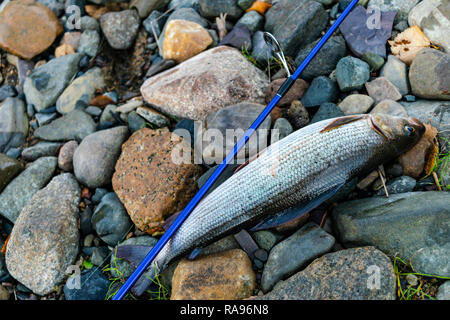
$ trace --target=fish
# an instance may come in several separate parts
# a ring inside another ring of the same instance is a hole
[[[349,180],[368,173],[382,164],[391,161],[414,146],[426,131],[425,126],[418,119],[397,117],[384,114],[362,114],[324,120],[307,126],[296,131],[266,148],[203,199],[161,250],[154,260],[131,289],[132,293],[138,296],[142,295],[158,274],[165,270],[171,261],[192,252],[190,258],[195,258],[201,248],[227,235],[235,233],[243,229],[258,230],[270,228],[290,221],[310,211],[329,199]],[[133,261],[131,249],[124,246],[121,250],[121,255]],[[141,261],[149,251],[145,247],[139,256],[134,251],[134,259]],[[295,206],[298,210],[286,210]]]

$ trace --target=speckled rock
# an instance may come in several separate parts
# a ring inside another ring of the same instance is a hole
[[[2,153],[0,153],[0,192],[4,189],[13,178],[21,171],[22,167],[21,163],[15,159],[8,156]]]
[[[135,10],[126,10],[118,12],[109,12],[101,16],[100,21],[100,25],[103,32],[108,42],[112,48],[121,50],[130,48],[133,43],[138,31],[140,23],[140,18],[138,14]]]
[[[136,113],[146,120],[146,121],[159,128],[167,126],[170,122],[168,118],[162,114],[158,112],[157,111],[147,107],[139,107],[136,109]]]
[[[86,137],[75,151],[73,158],[73,165],[75,175],[80,182],[89,187],[94,188],[102,186],[110,182],[114,171],[115,164],[120,154],[122,143],[128,138],[128,128],[124,126],[120,126],[109,129],[96,132]]]
[[[46,156],[56,156],[60,147],[61,147],[61,143],[55,142],[47,142],[43,141],[45,142],[40,142],[30,147],[26,148],[22,151],[22,158],[27,161],[33,161],[37,159],[38,158]]]
[[[28,205],[23,209],[13,228],[6,252],[6,264],[11,275],[38,295],[44,295],[54,290],[56,285],[63,280],[67,267],[73,263],[78,253],[79,234],[77,224],[80,196],[80,189],[72,174],[63,174],[54,178],[46,187],[35,194]]]
[[[387,78],[383,77],[379,77],[374,80],[366,83],[365,86],[368,93],[370,97],[374,99],[374,103],[377,104],[382,101],[387,99],[395,101],[401,100],[402,96],[396,87],[396,86],[391,83]]]
[[[379,113],[389,114],[391,115],[403,117],[407,117],[407,113],[404,107],[400,104],[399,103],[392,100],[384,100],[379,103],[372,109],[370,113],[372,114]]]
[[[362,247],[329,253],[316,260],[305,269],[277,285],[271,292],[263,296],[253,298],[264,300],[396,300],[396,278],[391,261],[385,254],[373,247]]]
[[[437,297],[436,295],[437,300],[450,300],[450,280],[448,280],[445,282],[439,287]]]
[[[354,94],[347,96],[339,105],[340,109],[344,112],[345,115],[359,114],[366,113],[370,108],[373,105],[374,101],[370,96],[359,94]]]
[[[347,56],[339,61],[336,68],[336,78],[339,85],[341,91],[346,92],[354,90],[358,90],[362,88],[364,84],[368,81],[370,76],[370,72],[369,65],[365,62],[359,59],[355,58],[351,56]]]
[[[163,231],[162,224],[167,217],[183,209],[186,204],[191,200],[197,190],[195,183],[202,173],[202,168],[194,164],[174,163],[172,151],[176,156],[178,150],[191,150],[189,143],[181,138],[166,131],[143,128],[132,135],[122,146],[122,153],[116,165],[116,169],[112,181],[113,188],[125,207],[132,220],[139,229],[150,234]],[[190,156],[187,160],[193,160]]]
[[[232,250],[199,258],[192,261],[186,260],[182,260],[178,265],[173,276],[171,300],[234,300],[247,298],[252,295],[256,284],[255,274],[252,269],[251,262],[246,253],[239,249]]]
[[[395,19],[395,23],[404,20],[408,19],[408,14],[420,0],[391,0],[387,1],[383,0],[370,0],[367,7],[369,9],[378,9],[383,12],[390,11],[397,11],[397,15]]]
[[[259,103],[264,103],[264,91],[269,82],[266,75],[249,62],[238,50],[223,45],[203,52],[171,69],[158,74],[146,80],[140,89],[145,100],[159,110],[183,118],[187,118],[195,120],[203,120],[208,113],[219,110],[224,107],[244,101]]]
[[[76,141],[72,140],[64,144],[61,148],[59,152],[58,159],[58,165],[61,170],[68,171],[72,171],[73,169],[73,156],[75,151],[78,146],[78,144]]]

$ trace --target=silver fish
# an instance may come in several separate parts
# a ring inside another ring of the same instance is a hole
[[[279,213],[290,207],[303,208],[294,212],[304,214],[328,199],[350,179],[368,172],[408,150],[418,141],[425,131],[425,127],[419,120],[412,118],[408,119],[381,114],[373,115],[357,115],[325,120],[305,127],[266,148],[260,155],[233,175],[202,200],[157,256],[146,272],[133,287],[132,292],[141,296],[156,274],[162,272],[172,260],[197,248],[203,247],[222,237],[248,227],[265,228],[286,222],[296,217],[284,216]]]

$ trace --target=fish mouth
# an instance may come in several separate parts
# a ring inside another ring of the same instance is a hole
[[[372,115],[371,114],[369,118],[370,120],[370,124],[372,128],[374,131],[385,139],[387,140],[391,140],[391,138],[376,124]]]

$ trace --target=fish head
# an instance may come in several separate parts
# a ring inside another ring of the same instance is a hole
[[[419,120],[415,118],[408,118],[393,116],[385,114],[375,114],[370,116],[371,127],[379,134],[385,138],[390,145],[395,149],[395,153],[399,154],[405,152],[414,146],[418,142],[425,132],[426,129],[423,123]]]

